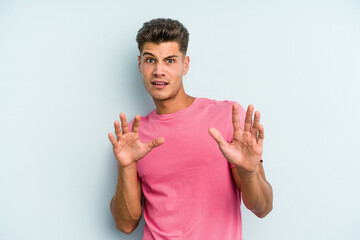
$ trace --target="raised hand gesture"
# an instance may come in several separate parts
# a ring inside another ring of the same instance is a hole
[[[233,136],[233,140],[229,143],[226,142],[219,131],[212,127],[209,130],[210,135],[215,139],[218,144],[221,151],[228,162],[235,165],[239,169],[245,173],[254,173],[256,170],[262,155],[263,149],[264,130],[263,126],[259,124],[260,120],[260,114],[257,110],[254,115],[254,123],[252,119],[254,109],[254,105],[249,105],[246,114],[244,130],[241,130],[240,126],[239,111],[239,107],[237,104],[233,104],[232,109],[232,119],[234,132]]]
[[[108,136],[113,146],[113,151],[116,158],[118,162],[121,167],[127,167],[135,163],[142,158],[154,148],[160,145],[164,142],[164,138],[158,138],[152,141],[145,143],[141,142],[139,138],[140,116],[136,114],[131,131],[129,132],[127,120],[125,114],[121,112],[120,116],[121,124],[121,130],[119,121],[115,121],[114,124],[116,140],[112,133],[109,133]]]

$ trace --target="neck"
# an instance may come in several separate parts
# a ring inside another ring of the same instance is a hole
[[[178,94],[176,97],[164,100],[154,100],[154,102],[156,106],[156,112],[159,114],[170,114],[184,109],[188,107],[192,104],[195,99],[194,97],[188,95],[184,93],[182,94]]]

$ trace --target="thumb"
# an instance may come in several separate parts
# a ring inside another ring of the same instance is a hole
[[[161,138],[158,138],[146,143],[148,148],[149,153],[153,148],[154,148],[158,146],[159,146],[164,143],[165,139],[164,141],[164,138],[160,137]]]
[[[209,133],[214,139],[218,144],[220,148],[226,147],[225,146],[227,143],[224,139],[219,131],[213,127],[210,127],[208,131],[209,131]]]

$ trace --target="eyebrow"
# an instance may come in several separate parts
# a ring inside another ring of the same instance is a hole
[[[148,55],[155,56],[153,54],[148,52],[145,52],[141,55],[145,56],[143,55]]]
[[[167,57],[164,59],[175,58],[180,57],[176,55],[171,55]]]
[[[171,55],[166,57],[164,58],[166,59],[173,58],[177,58],[180,56],[176,55]],[[145,52],[141,55],[146,56],[144,55],[149,55],[155,57],[155,55],[149,52]]]

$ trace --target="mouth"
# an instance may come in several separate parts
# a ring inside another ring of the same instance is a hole
[[[151,83],[155,88],[160,89],[165,88],[169,83],[165,81],[152,81]]]
[[[151,84],[153,85],[157,85],[159,86],[164,85],[162,86],[168,85],[168,83],[164,81],[152,81]]]

